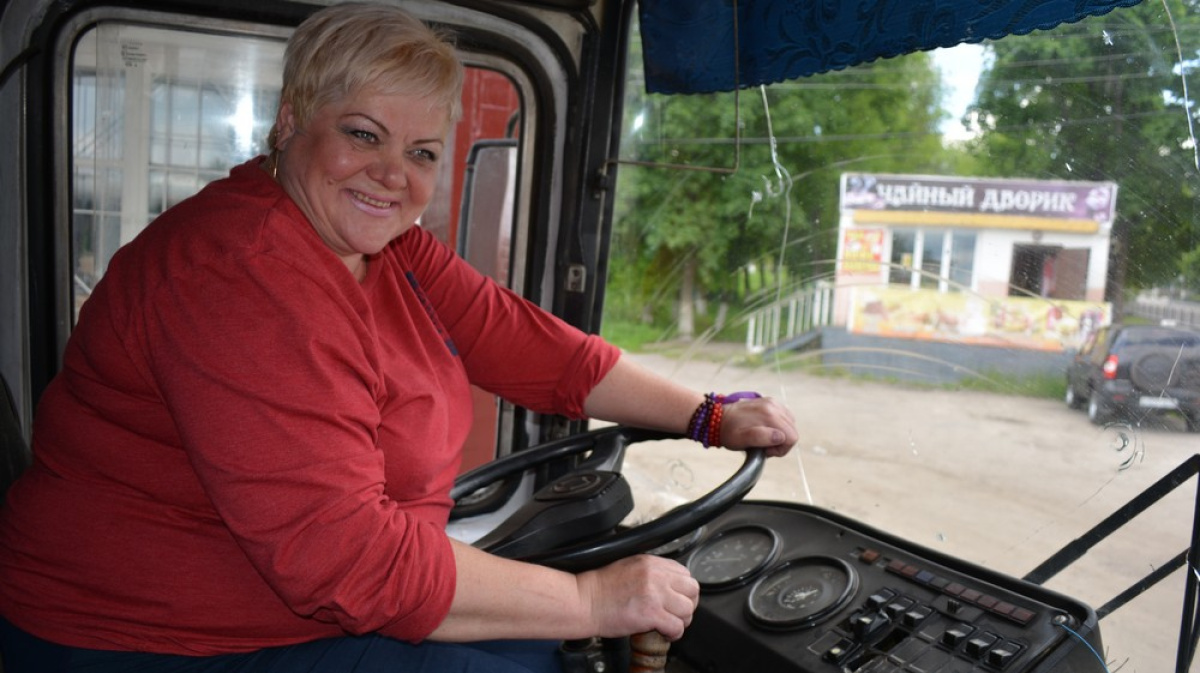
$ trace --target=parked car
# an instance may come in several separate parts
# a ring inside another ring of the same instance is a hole
[[[1068,368],[1065,401],[1072,408],[1087,408],[1088,418],[1097,425],[1118,419],[1139,423],[1151,414],[1178,412],[1184,417],[1190,430],[1200,432],[1200,330],[1167,325],[1124,325],[1116,324],[1099,329],[1085,344]]]

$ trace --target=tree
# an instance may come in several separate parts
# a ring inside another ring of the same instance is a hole
[[[1180,276],[1182,280],[1183,288],[1195,295],[1200,295],[1200,245],[1183,254],[1180,259],[1179,266]]]
[[[650,96],[635,90],[627,104],[622,158],[659,166],[627,165],[620,167],[608,301],[610,311],[626,318],[675,320],[679,337],[694,336],[691,312],[698,298],[713,297],[721,304],[746,290],[751,267],[766,277],[758,283],[793,284],[831,274],[838,230],[838,184],[842,171],[934,171],[948,163],[936,126],[943,116],[937,78],[927,54],[914,54],[808,80],[725,94],[697,96]],[[667,165],[705,167],[711,170],[663,168]]]
[[[1200,242],[1195,204],[1197,181],[1194,151],[1186,117],[1197,112],[1185,106],[1180,78],[1196,70],[1197,3],[1193,0],[1167,0],[1179,32],[1174,31],[1161,2],[1149,2],[1050,31],[993,43],[994,65],[983,75],[976,103],[969,114],[981,132],[975,152],[990,159],[980,170],[989,175],[1078,180],[1112,180],[1118,183],[1118,211],[1112,234],[1108,299],[1119,303],[1124,287],[1145,287],[1169,281],[1177,273],[1181,250],[1190,250]],[[1175,38],[1192,41],[1191,60],[1180,63]]]

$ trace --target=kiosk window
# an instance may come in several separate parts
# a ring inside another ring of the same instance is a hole
[[[889,282],[895,285],[907,285],[913,288],[935,289],[942,292],[953,291],[970,291],[973,279],[976,235],[972,232],[952,232],[917,229],[893,229],[892,236]]]

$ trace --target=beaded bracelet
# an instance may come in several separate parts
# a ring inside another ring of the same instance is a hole
[[[704,402],[699,405],[692,415],[688,425],[687,434],[689,438],[699,442],[706,448],[720,445],[721,433],[721,426],[724,413],[724,406],[741,400],[759,398],[761,394],[754,392],[738,392],[726,396],[713,393],[706,394]]]

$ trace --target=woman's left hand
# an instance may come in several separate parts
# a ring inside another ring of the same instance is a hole
[[[792,414],[786,407],[771,398],[744,399],[724,406],[721,424],[721,444],[726,448],[737,450],[756,448],[763,449],[768,457],[776,457],[786,455],[798,441],[798,434]]]

